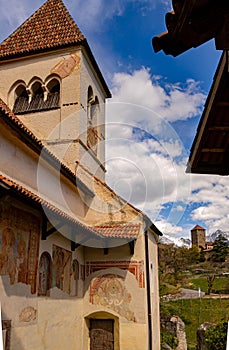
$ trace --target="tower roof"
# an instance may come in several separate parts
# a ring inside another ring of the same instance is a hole
[[[33,54],[45,52],[75,45],[82,45],[85,49],[93,65],[107,97],[111,97],[111,94],[94,57],[88,44],[86,39],[76,24],[62,0],[47,0],[41,7],[22,24],[7,38],[0,44],[0,61],[7,59],[11,59],[19,57],[25,57]]]
[[[0,59],[18,56],[22,56],[38,52],[46,51],[55,48],[59,48],[81,43],[80,42],[86,40],[65,6],[62,0],[47,0],[42,6],[21,25],[7,38],[0,44]]]
[[[197,225],[192,229],[191,230],[191,231],[196,230],[206,230],[204,228],[198,225]]]

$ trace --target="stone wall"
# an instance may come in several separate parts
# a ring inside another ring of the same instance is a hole
[[[185,325],[183,321],[177,316],[172,316],[161,314],[160,323],[161,321],[161,329],[173,335],[177,340],[177,345],[176,350],[187,350],[187,345],[185,329]],[[171,347],[167,348],[168,349]]]

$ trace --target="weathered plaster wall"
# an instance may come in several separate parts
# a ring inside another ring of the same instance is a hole
[[[79,48],[71,48],[73,49],[62,50],[46,55],[41,55],[9,62],[5,62],[0,65],[1,82],[0,83],[0,96],[9,106],[12,110],[14,104],[15,96],[14,91],[15,85],[21,80],[29,89],[35,78],[39,78],[44,86],[48,77],[53,76],[58,76],[61,82],[60,101],[60,108],[58,109],[33,113],[29,113],[18,116],[23,122],[37,137],[45,142],[55,153],[63,161],[75,172],[76,161],[79,161],[87,167],[93,173],[104,180],[104,168],[100,166],[105,161],[105,145],[102,139],[98,146],[98,152],[96,156],[86,147],[87,143],[87,95],[88,87],[92,86],[95,96],[97,96],[100,104],[100,117],[98,121],[99,125],[99,133],[105,136],[105,129],[104,122],[105,114],[104,110],[105,106],[105,100],[104,95],[97,80],[90,66]],[[81,140],[83,144],[78,141]]]

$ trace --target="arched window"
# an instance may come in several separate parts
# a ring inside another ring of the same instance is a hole
[[[47,94],[47,99],[45,103],[47,109],[59,108],[60,98],[60,82],[55,77],[48,82],[46,86]]]
[[[35,81],[32,86],[31,88],[32,92],[32,97],[29,108],[30,112],[37,111],[41,110],[45,108],[44,97],[44,90],[43,90],[41,82],[37,81]]]
[[[40,111],[47,111],[47,110],[60,108],[60,80],[56,77],[51,76],[47,78],[45,83],[38,77],[33,77],[33,78],[28,85],[21,81],[11,87],[9,94],[13,104],[14,104],[13,111],[15,114],[19,114],[32,113]]]
[[[97,150],[98,140],[99,139],[98,134],[98,122],[99,106],[99,102],[97,97],[93,98],[93,91],[91,87],[89,85],[88,92],[87,115],[87,146],[96,154],[97,154]]]
[[[13,111],[15,114],[19,114],[23,113],[28,110],[29,106],[29,96],[27,92],[26,87],[20,83],[15,90],[15,101],[13,109]]]
[[[51,287],[51,257],[49,253],[47,252],[43,252],[40,258],[38,274],[38,295],[41,296],[47,296],[49,291]]]

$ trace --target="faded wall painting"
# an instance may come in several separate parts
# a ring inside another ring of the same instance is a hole
[[[11,284],[19,283],[19,282],[31,285],[31,292],[36,293],[36,282],[38,258],[38,254],[40,234],[40,219],[34,215],[15,206],[2,201],[0,204],[0,275],[8,275]]]
[[[47,296],[49,291],[51,287],[51,257],[48,252],[44,252],[40,257],[38,275],[38,295],[43,296]]]
[[[86,277],[93,273],[104,269],[113,268],[113,267],[128,271],[133,274],[138,282],[140,288],[145,288],[144,267],[144,262],[142,261],[87,261],[85,265],[85,271]]]
[[[72,252],[66,250],[58,246],[54,245],[53,246],[53,262],[52,273],[53,287],[56,287],[60,289],[64,292],[70,294],[71,288],[72,263]]]
[[[124,284],[124,280],[122,277],[111,274],[107,274],[93,279],[90,286],[90,301],[92,304],[104,306],[109,308],[115,311],[121,316],[125,317],[129,321],[137,322],[133,312],[130,307],[131,298],[131,294],[127,290]]]

